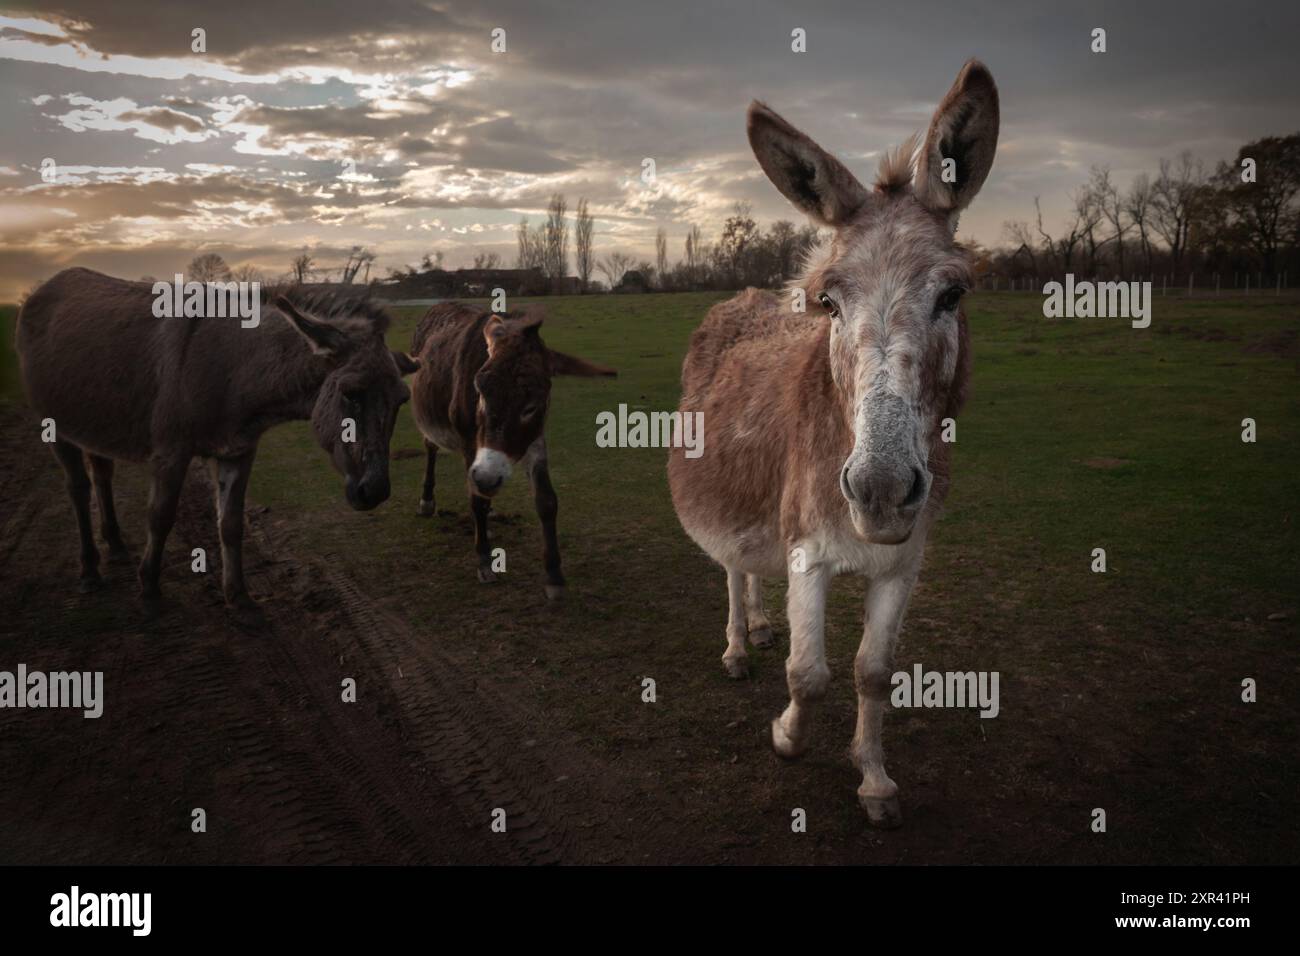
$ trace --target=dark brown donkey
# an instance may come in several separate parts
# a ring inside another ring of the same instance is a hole
[[[479,581],[489,583],[496,579],[487,527],[492,498],[503,486],[514,464],[524,460],[543,527],[547,598],[561,597],[565,585],[556,535],[557,497],[550,481],[544,430],[553,375],[616,376],[616,371],[547,349],[540,336],[542,311],[534,306],[521,313],[496,314],[453,301],[433,306],[421,321],[413,337],[412,349],[421,366],[411,383],[413,417],[425,440],[427,459],[419,515],[434,514],[434,479],[437,448],[460,453],[464,459],[475,529]]]
[[[89,457],[101,516],[101,532],[112,554],[126,554],[113,507],[111,480],[115,458],[149,463],[152,473],[147,543],[138,576],[145,600],[157,599],[164,542],[173,524],[182,484],[193,456],[208,458],[214,481],[222,551],[224,595],[229,604],[246,609],[255,605],[245,590],[241,561],[244,498],[259,437],[270,427],[289,420],[311,419],[319,443],[346,479],[346,497],[353,509],[369,510],[389,498],[388,447],[398,408],[411,394],[400,377],[416,368],[411,360],[383,345],[388,316],[375,303],[290,289],[261,306],[258,324],[248,328],[237,318],[155,318],[155,296],[149,284],[121,280],[84,269],[66,269],[42,285],[24,304],[18,321],[17,344],[26,392],[34,410],[55,422],[54,452],[65,470],[81,538],[81,583],[85,591],[101,582],[90,514],[90,480],[83,455]]]

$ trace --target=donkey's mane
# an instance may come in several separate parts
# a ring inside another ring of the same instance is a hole
[[[314,289],[309,286],[300,284],[290,284],[262,287],[262,305],[273,305],[275,298],[282,294],[297,308],[315,318],[327,321],[362,320],[369,323],[375,333],[382,335],[387,331],[391,322],[391,316],[382,302],[372,297],[365,290],[347,291],[332,289]]]
[[[917,148],[919,139],[918,134],[914,133],[892,150],[887,150],[879,165],[874,185],[877,190],[884,193],[896,193],[908,187],[913,182]]]

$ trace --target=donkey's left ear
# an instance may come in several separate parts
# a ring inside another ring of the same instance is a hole
[[[419,359],[410,356],[405,353],[395,350],[390,350],[392,356],[402,376],[410,375],[419,369],[421,364]]]
[[[989,70],[979,60],[971,59],[964,66],[952,87],[937,108],[918,159],[914,186],[917,199],[925,206],[937,212],[955,213],[965,208],[980,190],[993,164],[999,132],[999,100],[996,86]]]
[[[584,377],[617,377],[617,371],[608,367],[589,362],[585,360],[552,350],[547,349],[552,376],[561,375]]]

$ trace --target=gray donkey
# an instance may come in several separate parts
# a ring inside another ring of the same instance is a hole
[[[681,412],[700,412],[714,425],[708,453],[693,461],[678,447],[669,454],[669,484],[678,516],[690,536],[726,569],[730,609],[724,667],[733,678],[748,676],[746,638],[758,647],[772,644],[771,630],[761,604],[761,578],[786,577],[790,648],[786,669],[791,702],[771,726],[772,746],[781,757],[798,757],[808,747],[814,708],[830,684],[823,620],[831,579],[851,573],[868,578],[863,637],[853,666],[859,715],[850,753],[863,775],[858,797],[873,824],[892,827],[902,820],[897,786],[884,769],[881,735],[895,647],[908,599],[919,574],[926,538],[949,487],[948,446],[942,439],[943,421],[957,415],[965,398],[971,363],[968,328],[960,300],[972,281],[970,256],[954,239],[958,216],[980,191],[995,158],[1000,116],[997,88],[987,67],[969,60],[938,107],[913,162],[913,143],[885,157],[872,188],[863,185],[842,163],[769,108],[755,102],[748,112],[748,138],[767,177],[795,207],[832,231],[829,239],[813,250],[793,288],[821,307],[797,312],[797,298],[751,289],[713,307],[694,334],[683,367]]]
[[[64,468],[81,538],[81,589],[91,590],[101,582],[91,522],[89,461],[101,517],[101,533],[112,555],[126,555],[114,508],[111,484],[115,458],[148,463],[152,472],[147,542],[138,575],[145,602],[157,600],[164,544],[174,521],[183,482],[193,457],[207,458],[214,480],[222,554],[224,599],[235,608],[255,608],[244,584],[241,556],[244,499],[258,441],[265,430],[284,421],[311,419],[317,440],[345,480],[346,501],[357,510],[369,510],[389,498],[389,443],[399,406],[410,397],[402,378],[419,364],[383,344],[389,316],[369,301],[290,288],[273,298],[253,328],[227,318],[157,318],[151,286],[78,268],[62,271],[37,289],[23,305],[17,324],[17,346],[25,389],[33,410],[54,424],[53,452]]]

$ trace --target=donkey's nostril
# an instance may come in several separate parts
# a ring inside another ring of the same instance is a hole
[[[924,496],[926,491],[926,484],[924,472],[917,468],[913,468],[912,473],[913,478],[911,487],[906,497],[902,503],[901,507],[905,508],[912,507],[918,504]]]
[[[841,491],[845,498],[851,502],[858,502],[859,496],[849,480],[849,467],[846,463],[842,470],[840,478]]]

